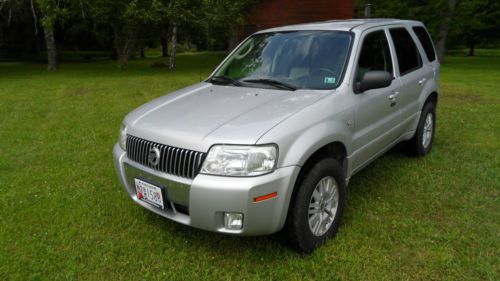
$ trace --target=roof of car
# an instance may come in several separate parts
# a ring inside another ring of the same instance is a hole
[[[331,30],[350,31],[354,29],[367,29],[373,27],[384,25],[392,24],[419,23],[418,21],[406,20],[395,19],[381,18],[377,18],[373,19],[361,19],[339,20],[335,20],[319,22],[308,23],[291,25],[272,28],[263,30],[256,33],[277,32],[287,31],[302,30]]]

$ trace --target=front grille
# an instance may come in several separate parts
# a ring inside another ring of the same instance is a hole
[[[174,147],[153,142],[129,135],[127,135],[127,141],[126,145],[127,155],[129,159],[143,165],[158,171],[177,176],[192,179],[199,173],[200,167],[206,155],[205,153]],[[149,160],[149,152],[156,147],[160,153],[159,162],[154,166]]]

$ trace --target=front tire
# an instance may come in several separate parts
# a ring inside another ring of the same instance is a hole
[[[435,133],[436,119],[435,108],[435,104],[431,102],[427,102],[422,111],[417,129],[414,136],[408,141],[407,146],[408,150],[412,155],[420,157],[427,155],[431,151],[434,139]]]
[[[287,236],[288,240],[290,246],[300,252],[305,253],[311,253],[319,246],[323,244],[329,237],[333,237],[336,233],[339,227],[345,204],[345,178],[343,174],[343,169],[335,159],[327,158],[318,161],[307,173],[297,188],[296,193],[290,207],[284,231]]]

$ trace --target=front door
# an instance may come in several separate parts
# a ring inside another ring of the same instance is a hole
[[[377,89],[368,90],[361,93],[354,94],[355,114],[355,130],[353,138],[354,150],[352,157],[354,172],[372,159],[398,138],[401,132],[398,127],[401,117],[400,106],[397,101],[397,97],[401,88],[401,81],[395,77],[392,82],[388,87]],[[393,61],[387,38],[387,33],[385,29],[380,29],[376,30],[371,30],[361,38],[362,46],[357,57],[357,65],[353,85],[360,81],[365,73],[369,71],[386,71],[394,75]]]

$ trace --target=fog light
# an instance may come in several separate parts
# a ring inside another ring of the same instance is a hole
[[[243,223],[243,214],[239,213],[224,213],[224,227],[231,230],[238,230],[242,229]]]

